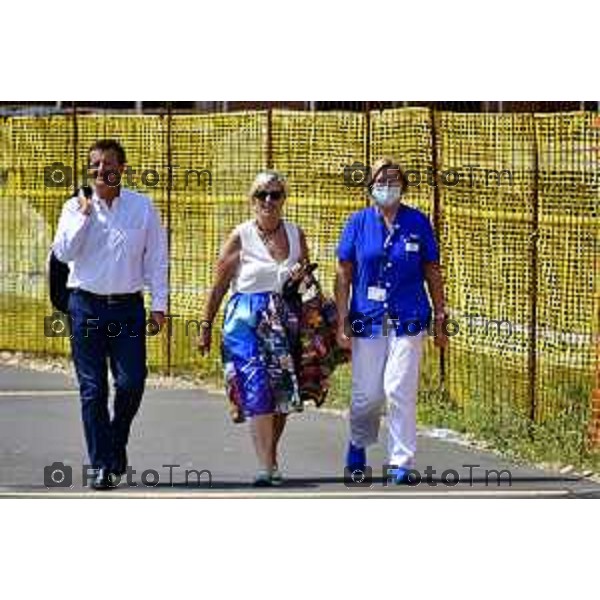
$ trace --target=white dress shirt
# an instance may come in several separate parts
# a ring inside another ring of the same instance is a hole
[[[118,294],[142,291],[145,285],[149,287],[152,295],[151,311],[166,311],[168,291],[167,279],[168,259],[166,236],[157,211],[148,197],[133,191],[121,188],[119,196],[114,199],[110,208],[94,192],[92,198],[92,209],[89,215],[85,215],[80,211],[78,197],[73,197],[64,204],[53,246],[53,251],[58,259],[69,264],[70,272],[67,284],[69,288],[80,288],[96,294]]]

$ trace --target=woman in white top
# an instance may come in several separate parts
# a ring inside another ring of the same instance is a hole
[[[217,264],[214,284],[209,295],[204,317],[208,323],[213,323],[224,295],[231,285],[232,294],[226,306],[221,347],[227,393],[232,405],[239,408],[239,414],[233,415],[236,422],[250,417],[254,444],[260,467],[254,483],[258,486],[268,486],[281,483],[281,475],[278,468],[277,448],[289,411],[302,409],[294,363],[290,349],[295,342],[289,324],[292,318],[281,295],[284,283],[291,277],[300,277],[303,265],[309,260],[305,235],[299,227],[282,219],[282,209],[287,194],[285,180],[277,172],[265,171],[257,175],[248,195],[256,217],[237,226],[224,244]],[[211,328],[203,328],[198,345],[203,354],[211,349]]]

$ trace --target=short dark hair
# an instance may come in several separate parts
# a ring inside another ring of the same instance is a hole
[[[114,152],[118,161],[122,166],[126,161],[126,156],[125,151],[123,147],[117,140],[113,139],[101,139],[92,144],[89,149],[89,153],[95,150],[98,150],[103,152],[110,151]]]

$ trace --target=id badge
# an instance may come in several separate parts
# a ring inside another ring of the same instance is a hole
[[[382,302],[386,300],[386,289],[376,286],[368,286],[368,299],[374,301]]]
[[[408,252],[419,252],[419,243],[414,241],[407,241],[405,245],[405,251]]]

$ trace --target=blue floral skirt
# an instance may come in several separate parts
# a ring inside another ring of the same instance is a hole
[[[302,410],[303,403],[300,395],[294,360],[294,349],[298,342],[297,316],[291,312],[279,294],[271,292],[256,293],[235,293],[226,305],[221,349],[226,389],[234,421],[241,422],[247,417],[276,413],[285,413]]]

